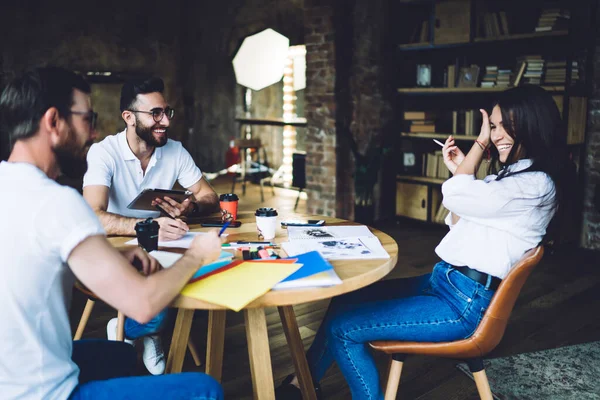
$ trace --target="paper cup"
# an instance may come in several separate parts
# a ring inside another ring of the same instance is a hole
[[[258,208],[255,213],[257,227],[257,231],[259,238],[266,240],[270,240],[274,238],[277,226],[277,211],[272,208]]]
[[[237,220],[238,201],[239,199],[237,195],[232,193],[228,194],[222,194],[219,199],[220,201],[221,214],[221,218],[223,222]]]

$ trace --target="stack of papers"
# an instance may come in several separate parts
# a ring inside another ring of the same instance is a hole
[[[369,259],[381,259],[390,257],[381,244],[379,240],[365,225],[360,226],[340,226],[318,227],[288,227],[288,235],[289,241],[281,244],[283,248],[290,257],[294,257],[300,254],[312,251],[318,251],[326,260]]]

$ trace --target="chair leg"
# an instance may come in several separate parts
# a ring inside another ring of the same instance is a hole
[[[196,366],[199,367],[203,364],[202,363],[200,357],[199,357],[197,349],[191,337],[188,340],[188,345],[187,343],[188,348]]]
[[[477,388],[481,400],[493,400],[493,396],[489,384],[485,370],[481,370],[481,371],[473,373],[473,375]]]
[[[75,334],[73,340],[80,340],[81,338],[90,316],[95,304],[95,301],[89,298],[88,298],[83,312]]]
[[[123,313],[119,311],[118,314],[117,329],[117,333],[116,337],[117,341],[124,341],[124,327],[125,317]]]
[[[261,202],[264,202],[264,193],[263,189],[264,185],[263,179],[260,179],[260,190],[261,198]]]
[[[466,360],[467,363],[475,381],[478,392],[481,400],[493,400],[493,396],[491,390],[484,367],[483,360],[482,358],[476,358],[472,359]]]
[[[299,200],[302,192],[303,188],[300,188],[298,194],[295,204],[294,209],[295,212],[298,205]]]
[[[393,354],[391,362],[390,369],[386,386],[385,395],[384,400],[395,400],[396,398],[398,388],[403,365],[404,355],[402,354]]]

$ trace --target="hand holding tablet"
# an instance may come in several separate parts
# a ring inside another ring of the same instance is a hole
[[[192,197],[193,193],[189,191],[172,190],[162,189],[145,189],[126,207],[130,209],[152,211],[157,211],[155,204],[153,204],[156,198],[164,199],[164,197],[168,197],[180,203]]]

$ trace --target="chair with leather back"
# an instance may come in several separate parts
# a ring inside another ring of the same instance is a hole
[[[85,294],[88,298],[83,312],[74,336],[73,340],[80,340],[82,336],[92,311],[95,305],[95,303],[98,299],[95,294],[78,281],[76,281],[75,286],[78,290]],[[125,316],[120,310],[116,313],[118,319],[117,324],[116,341],[124,341],[124,328]],[[191,338],[188,340],[188,349],[190,352],[196,366],[200,366],[202,364],[195,346]]]
[[[374,341],[370,343],[371,347],[392,356],[392,360],[385,392],[385,400],[395,399],[400,379],[404,359],[406,354],[419,354],[465,360],[472,373],[481,399],[489,400],[493,398],[483,363],[483,357],[494,349],[500,342],[505,331],[509,317],[523,285],[533,269],[542,258],[544,252],[543,245],[527,251],[502,281],[495,294],[479,325],[473,334],[468,338],[450,342],[413,342],[391,341]]]

